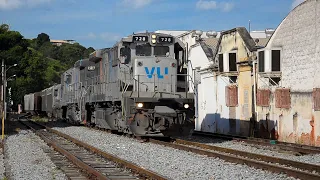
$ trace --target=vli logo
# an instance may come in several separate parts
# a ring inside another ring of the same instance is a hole
[[[156,67],[158,68],[153,67],[151,68],[151,72],[148,67],[145,67],[145,71],[147,75],[148,78],[152,78],[154,73],[155,69],[157,69],[157,75],[159,79],[164,79],[162,78],[168,79],[168,67],[165,67],[164,70],[164,75],[161,74],[161,67]]]

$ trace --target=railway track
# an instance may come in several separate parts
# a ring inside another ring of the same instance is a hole
[[[301,179],[312,180],[320,180],[320,166],[317,165],[298,162],[284,159],[267,156],[241,151],[213,146],[206,145],[201,143],[192,142],[179,139],[173,139],[172,142],[166,142],[153,139],[148,139],[149,142],[170,147],[181,150],[192,152],[198,154],[205,155],[211,157],[217,157],[226,161],[235,163],[240,164],[245,164],[257,168],[277,173],[284,173],[290,176]]]
[[[79,141],[69,136],[57,131],[39,124],[32,121],[23,121],[19,121],[33,131],[39,136],[49,145],[53,147],[57,152],[49,152],[49,155],[55,163],[58,163],[57,166],[60,167],[69,178],[70,179],[104,179],[108,180],[123,179],[158,179],[162,180],[167,178],[145,169],[107,153],[101,151],[89,145]]]
[[[289,176],[301,179],[312,180],[320,180],[320,166],[315,164],[311,164],[280,158],[247,152],[245,151],[241,151],[228,148],[224,148],[216,146],[208,145],[201,143],[179,139],[170,139],[168,143],[167,137],[162,140],[152,138],[130,137],[135,138],[140,140],[143,139],[147,142],[149,142],[170,147],[181,150],[192,152],[197,154],[204,155],[211,157],[217,157],[226,161],[239,164],[245,164],[255,168],[259,168],[265,170],[277,173],[284,173]],[[104,132],[112,133],[108,131]]]
[[[258,145],[267,146],[274,149],[289,151],[298,153],[303,155],[308,154],[320,154],[320,147],[311,146],[305,145],[301,145],[293,143],[290,143],[272,140],[257,138],[239,136],[225,135],[224,134],[210,133],[202,132],[198,131],[194,131],[192,135],[199,136],[213,137],[227,140],[242,141],[248,144],[254,145]]]

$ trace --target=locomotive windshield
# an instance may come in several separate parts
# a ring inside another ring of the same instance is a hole
[[[124,57],[125,59],[124,63],[127,64],[130,62],[131,56],[131,51],[130,47],[125,46],[127,47],[122,47],[120,50],[120,56]]]
[[[169,47],[167,46],[155,46],[154,49],[154,55],[157,56],[168,56],[169,54]]]
[[[141,45],[136,45],[136,55],[139,56],[151,56],[151,45],[147,44],[143,44]]]

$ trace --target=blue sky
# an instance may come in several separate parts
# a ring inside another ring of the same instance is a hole
[[[162,30],[212,30],[219,31],[241,26],[248,27],[248,21],[251,20],[251,24],[252,30],[263,30],[266,28],[276,28],[294,6],[302,2],[304,0],[90,0],[0,0],[0,18],[2,22],[10,25],[13,30],[20,31],[25,38],[35,38],[41,32],[47,33],[51,39],[73,39],[86,47],[102,48],[111,46],[122,37],[138,31],[149,30],[147,31]]]

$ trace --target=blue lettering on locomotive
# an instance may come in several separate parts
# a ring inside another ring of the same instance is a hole
[[[161,67],[157,67],[157,72],[156,72],[159,79],[162,79],[168,75],[168,67],[165,67],[164,70],[164,74],[165,75],[161,74]],[[145,71],[147,75],[148,78],[152,78],[155,70],[155,67],[152,67],[151,70],[151,72],[148,67],[145,67]]]

